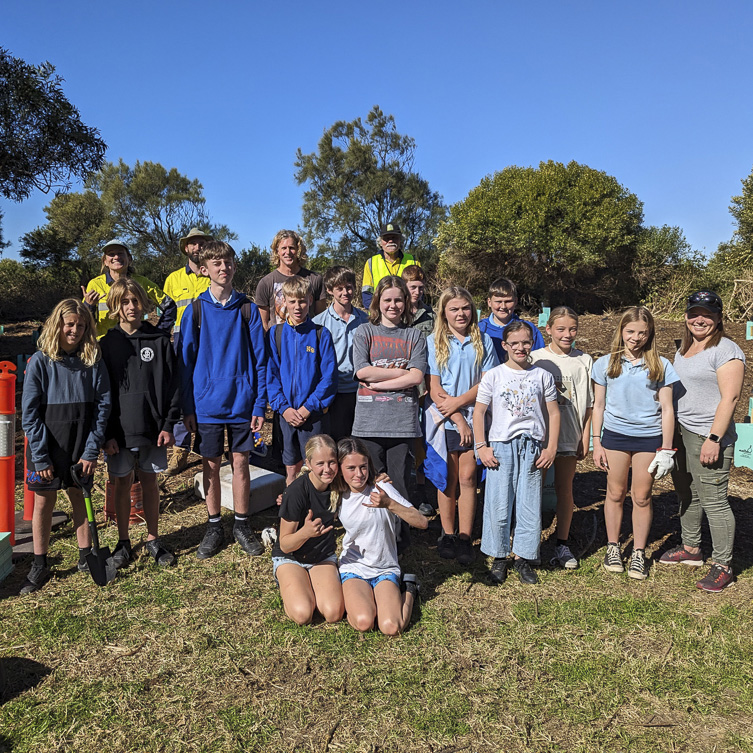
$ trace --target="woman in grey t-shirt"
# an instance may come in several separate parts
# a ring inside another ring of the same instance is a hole
[[[727,496],[729,477],[735,442],[734,411],[742,389],[745,361],[744,353],[734,342],[723,336],[722,301],[715,293],[703,290],[688,297],[685,318],[686,326],[680,348],[675,356],[674,367],[681,380],[680,387],[675,393],[678,428],[676,439],[678,449],[673,479],[680,502],[682,544],[664,553],[659,561],[665,564],[682,564],[699,567],[705,564],[701,552],[701,524],[703,512],[707,517],[713,545],[710,571],[696,584],[699,589],[714,592],[721,591],[734,580],[731,564],[735,529],[735,520]]]

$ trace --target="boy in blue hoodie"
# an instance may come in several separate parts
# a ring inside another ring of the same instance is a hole
[[[325,327],[313,323],[308,316],[312,298],[309,281],[294,275],[282,285],[287,320],[270,328],[268,336],[267,390],[270,405],[281,417],[280,424],[283,438],[282,455],[286,469],[288,486],[295,479],[302,466],[306,443],[312,436],[328,432],[327,410],[336,396],[338,384],[337,360],[331,334]]]
[[[220,552],[225,541],[221,518],[220,472],[226,432],[233,472],[234,538],[245,552],[255,557],[265,550],[250,527],[248,514],[250,487],[248,454],[254,444],[254,433],[263,427],[266,404],[266,362],[263,327],[258,308],[243,294],[233,289],[232,282],[236,269],[235,252],[229,244],[221,241],[210,241],[204,245],[199,256],[200,272],[210,278],[210,287],[186,308],[181,329],[181,392],[186,430],[197,432],[195,451],[202,456],[205,494],[209,520],[205,535],[197,551],[198,559],[206,559]]]

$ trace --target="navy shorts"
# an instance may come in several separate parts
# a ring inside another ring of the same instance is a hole
[[[446,429],[445,432],[447,451],[450,452],[463,452],[473,450],[473,446],[472,444],[465,446],[460,443],[460,433],[452,429]]]
[[[301,427],[293,427],[280,414],[280,425],[282,437],[282,460],[284,465],[293,466],[305,458],[305,445],[312,436],[328,433],[329,425],[328,416],[317,413],[312,413]]]
[[[604,429],[602,435],[601,442],[603,449],[633,453],[639,452],[646,453],[654,453],[663,446],[663,442],[662,435],[647,437],[632,437]]]
[[[254,446],[254,433],[251,429],[249,421],[231,424],[198,423],[194,448],[195,452],[205,458],[219,458],[225,453],[225,430],[227,433],[228,451],[239,453],[249,452]]]

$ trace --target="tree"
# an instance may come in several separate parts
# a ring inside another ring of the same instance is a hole
[[[710,261],[709,266],[719,277],[731,279],[744,270],[749,273],[753,268],[753,171],[742,182],[743,191],[740,195],[732,197],[729,210],[735,221],[736,227],[731,240],[720,244],[716,252]]]
[[[612,176],[575,162],[566,164],[549,161],[540,163],[538,168],[512,166],[487,177],[462,201],[452,206],[448,218],[439,228],[438,243],[441,253],[440,272],[445,278],[468,286],[475,294],[482,295],[491,280],[499,276],[511,277],[532,300],[596,308],[639,301],[650,280],[643,279],[640,267],[650,261],[653,269],[683,257],[688,248],[678,228],[644,228],[641,202]]]
[[[14,57],[0,46],[0,142],[2,146],[2,158],[0,162],[0,195],[17,202],[27,198],[35,188],[47,192],[53,189],[69,189],[73,178],[83,179],[102,164],[107,148],[98,131],[82,123],[78,111],[66,98],[61,87],[63,79],[55,73],[55,68],[48,61],[36,67]]]
[[[10,245],[9,242],[4,241],[3,237],[2,226],[3,213],[0,209],[0,253],[2,253],[2,249]]]
[[[380,251],[377,244],[380,226],[392,220],[399,222],[406,239],[406,246],[415,251],[424,264],[436,257],[433,242],[438,223],[446,215],[442,199],[414,169],[415,140],[397,132],[394,118],[375,106],[367,116],[365,125],[359,117],[351,122],[339,121],[324,132],[316,153],[306,154],[297,149],[295,179],[299,185],[308,184],[303,196],[303,223],[306,240],[310,245],[319,240],[319,253],[326,253],[334,261],[348,263],[358,268],[367,257]]]

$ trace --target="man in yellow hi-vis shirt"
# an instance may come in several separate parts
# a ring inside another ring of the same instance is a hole
[[[383,277],[392,275],[400,277],[406,266],[413,265],[420,265],[413,255],[402,250],[404,239],[399,225],[395,222],[389,222],[381,226],[379,243],[383,251],[371,257],[365,263],[362,282],[362,291],[361,295],[364,308],[369,308],[376,286]]]

